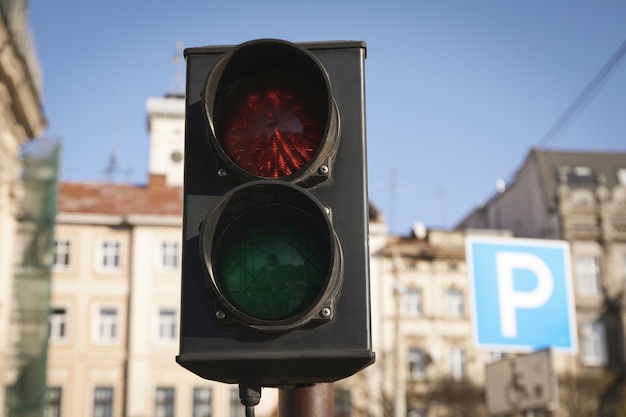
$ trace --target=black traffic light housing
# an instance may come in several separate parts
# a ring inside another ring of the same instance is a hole
[[[265,386],[273,386],[331,382],[351,375],[375,361],[371,343],[364,91],[365,43],[352,41],[293,44],[285,41],[262,39],[235,46],[212,46],[186,49],[187,71],[183,253],[180,350],[177,363],[204,378],[229,383],[251,382]]]

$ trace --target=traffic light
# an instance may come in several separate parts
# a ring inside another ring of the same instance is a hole
[[[367,183],[366,178],[364,84],[365,43],[352,41],[297,44],[264,38],[234,46],[211,46],[185,49],[187,64],[182,294],[179,364],[204,378],[229,383],[250,383],[266,386],[292,385],[334,381],[351,375],[372,363],[369,291]]]

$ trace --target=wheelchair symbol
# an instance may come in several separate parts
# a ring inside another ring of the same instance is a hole
[[[522,403],[530,398],[528,391],[525,386],[521,384],[522,374],[516,370],[516,366],[515,362],[511,362],[511,366],[512,370],[511,375],[511,379],[505,384],[504,389],[505,399],[510,407],[515,410],[519,408]]]

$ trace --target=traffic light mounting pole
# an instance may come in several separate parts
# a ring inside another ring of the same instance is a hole
[[[311,417],[332,417],[334,414],[334,383],[319,383],[309,386],[300,386],[292,388],[280,388],[279,393],[279,400],[278,417],[300,417],[304,416]]]

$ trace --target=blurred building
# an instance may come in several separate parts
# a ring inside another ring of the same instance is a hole
[[[607,411],[616,404],[617,398],[625,396],[624,327],[626,320],[626,217],[626,153],[568,152],[532,149],[518,171],[512,184],[501,186],[498,193],[484,205],[473,211],[459,224],[457,228],[508,229],[517,237],[567,240],[571,249],[574,294],[578,329],[579,355],[570,359],[567,370],[560,368],[561,373],[569,372],[582,381],[595,381],[595,404]],[[576,403],[565,394],[561,402]],[[566,378],[562,378],[563,386]]]
[[[150,176],[146,186],[110,183],[60,183],[59,204],[54,252],[51,329],[49,353],[47,416],[174,416],[239,416],[244,412],[239,400],[237,387],[203,380],[178,365],[175,360],[178,350],[182,234],[184,97],[169,96],[162,98],[152,98],[147,101],[148,125],[151,137]],[[273,410],[272,392],[265,393],[257,412],[261,416],[270,414],[262,406],[270,402],[269,410]]]
[[[376,368],[380,379],[380,412],[373,415],[402,417],[449,416],[473,416],[486,415],[483,392],[485,364],[501,358],[502,352],[484,352],[475,350],[470,312],[467,266],[465,259],[465,231],[428,230],[418,222],[408,237],[387,236],[384,242],[373,249],[371,259],[374,342],[377,358]],[[494,233],[501,236],[511,236],[508,231]]]
[[[237,417],[243,414],[237,386],[203,380],[178,365],[175,360],[178,350],[182,236],[184,97],[171,95],[161,98],[151,98],[147,100],[148,126],[150,133],[150,179],[145,186],[111,183],[60,183],[59,202],[54,250],[51,329],[49,352],[47,416],[73,416],[77,415],[146,417],[151,415],[223,416]],[[336,414],[345,417],[368,416],[371,393],[377,378],[369,378],[369,374],[360,374],[335,385]],[[265,388],[255,414],[261,416],[275,415],[277,408],[277,390]],[[384,224],[373,219],[374,246],[380,246],[386,232]]]
[[[343,417],[487,416],[484,402],[485,364],[501,359],[505,353],[477,350],[474,345],[464,241],[471,234],[559,239],[570,240],[574,272],[580,353],[556,355],[555,364],[562,378],[562,411],[558,415],[584,415],[567,411],[589,409],[596,413],[599,401],[614,405],[623,361],[624,346],[622,289],[626,288],[626,154],[586,154],[532,150],[517,176],[516,181],[467,217],[455,231],[428,230],[418,223],[409,237],[389,236],[382,214],[370,205],[370,256],[373,346],[377,356],[376,363],[353,377],[335,383],[335,415]],[[151,136],[149,181],[145,186],[109,183],[61,183],[55,243],[49,369],[49,416],[95,415],[140,417],[149,415],[242,416],[237,387],[200,379],[177,365],[180,281],[184,107],[184,97],[174,95],[147,100],[148,126]],[[276,390],[266,389],[256,415],[268,416],[276,414]],[[592,401],[570,393],[596,389]]]
[[[20,154],[22,145],[28,140],[39,136],[47,126],[41,104],[41,79],[39,65],[27,24],[27,10],[26,1],[5,1],[0,1],[0,408],[5,409],[5,388],[15,383],[18,373],[16,355],[16,344],[19,340],[19,328],[14,327],[14,291],[13,278],[15,273],[18,220],[17,219],[24,193],[20,180],[22,172]]]

